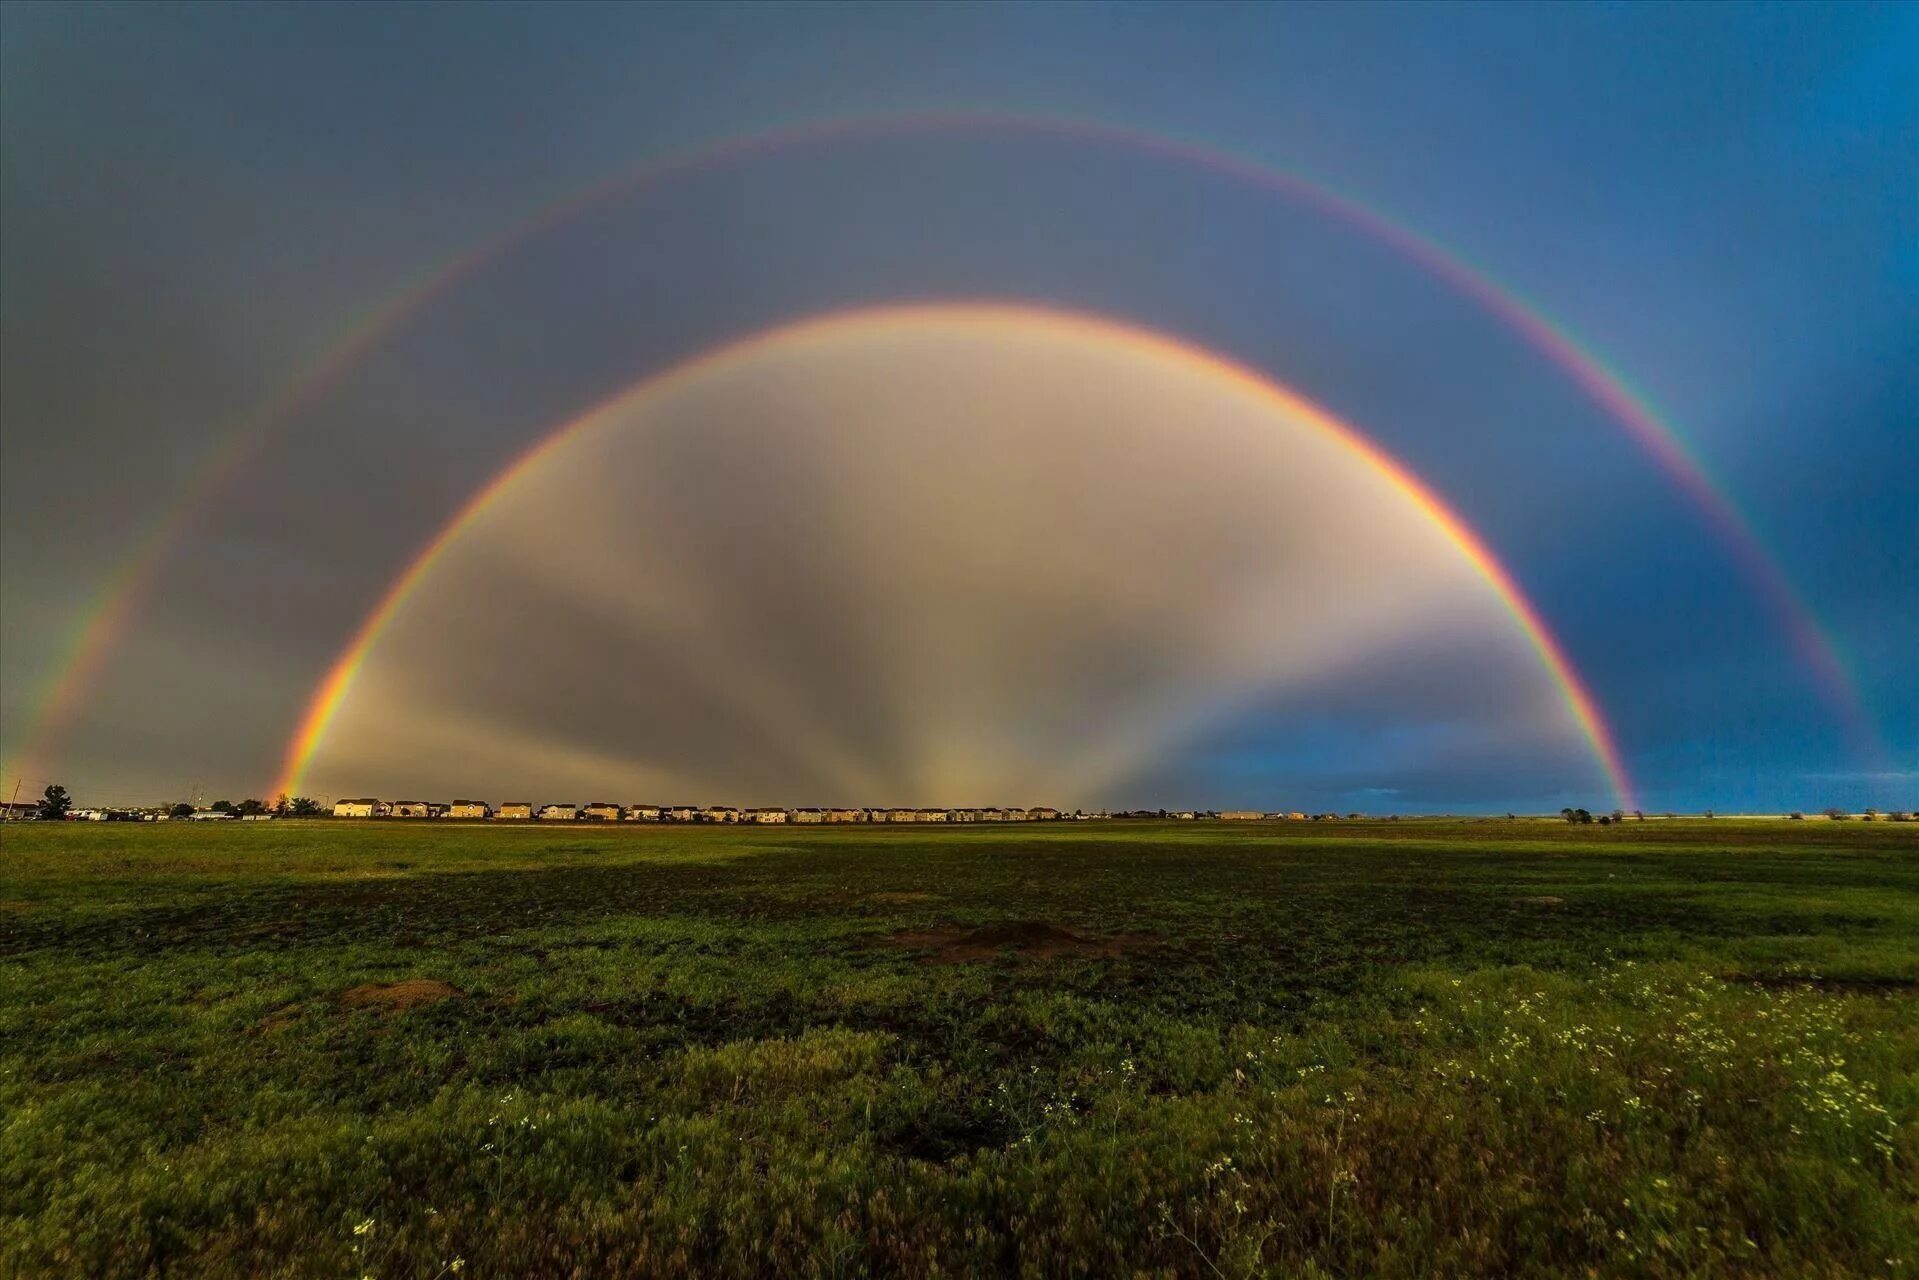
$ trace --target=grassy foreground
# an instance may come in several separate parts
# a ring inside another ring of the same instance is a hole
[[[961,830],[467,827],[442,824],[22,825],[0,831],[0,1275],[438,1277],[682,1275],[1919,1276],[1919,828],[1719,821],[1575,828],[1543,823],[1208,825],[1086,824]]]

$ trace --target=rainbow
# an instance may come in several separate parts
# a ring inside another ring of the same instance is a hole
[[[1093,338],[1151,357],[1172,360],[1314,428],[1353,453],[1426,517],[1487,582],[1539,658],[1604,773],[1619,805],[1634,808],[1634,791],[1616,743],[1592,695],[1515,581],[1475,533],[1397,460],[1323,408],[1241,364],[1188,343],[1100,316],[1013,303],[991,301],[892,305],[830,312],[732,340],[648,377],[548,432],[480,488],[424,545],[369,612],[316,689],[286,750],[279,774],[267,794],[297,794],[333,720],[383,633],[446,553],[503,493],[559,450],[636,400],[674,389],[727,362],[777,343],[825,337],[930,318],[989,328],[1010,324],[1041,324],[1068,334]]]
[[[18,775],[53,757],[77,712],[151,595],[155,580],[205,507],[234,481],[291,415],[335,386],[365,355],[462,283],[536,237],[623,193],[787,149],[929,133],[995,133],[1066,140],[1130,150],[1219,174],[1302,204],[1387,246],[1495,316],[1562,372],[1643,448],[1697,506],[1790,639],[1826,699],[1875,760],[1884,752],[1835,644],[1746,519],[1647,399],[1543,311],[1463,256],[1394,217],[1308,177],[1202,142],[1105,122],[989,110],[828,119],[699,143],[542,205],[507,227],[415,275],[336,337],[292,381],[237,417],[196,470],[196,480],[156,514],[83,611],[41,693],[31,701]]]

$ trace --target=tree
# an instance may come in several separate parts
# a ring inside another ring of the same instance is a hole
[[[189,803],[182,802],[171,805],[168,811],[170,817],[174,819],[190,819],[194,812],[193,806]]]
[[[300,796],[291,798],[286,807],[287,814],[296,817],[306,817],[317,816],[322,813],[322,807],[317,801],[309,797]]]
[[[51,784],[46,787],[38,804],[38,815],[41,820],[56,821],[64,819],[72,807],[71,797],[66,788],[57,784]]]
[[[290,811],[290,799],[287,793],[280,792],[270,807],[270,812],[277,816],[287,816]]]
[[[1615,808],[1610,815],[1613,823],[1623,823],[1625,819],[1625,815],[1623,810]]]
[[[1573,816],[1572,821],[1578,824],[1592,824],[1593,820],[1592,814],[1587,810],[1583,808],[1577,808],[1573,810]]]
[[[1565,821],[1570,824],[1576,822],[1575,810],[1570,807],[1563,807],[1560,814]]]
[[[259,815],[266,812],[266,804],[257,798],[249,798],[244,800],[235,808],[235,812],[243,816]]]
[[[210,807],[211,811],[230,814],[236,812],[235,806],[228,800],[222,799],[214,802]]]

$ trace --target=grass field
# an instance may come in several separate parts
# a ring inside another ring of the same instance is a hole
[[[1180,825],[1092,823],[948,830],[526,827],[327,823],[13,826],[0,833],[0,1274],[390,1277],[668,1275],[1919,1276],[1919,827],[1719,821],[1574,828],[1555,823]]]

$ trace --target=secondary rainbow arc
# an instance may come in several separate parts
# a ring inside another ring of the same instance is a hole
[[[1748,521],[1648,401],[1542,310],[1433,237],[1324,183],[1203,142],[1100,121],[999,111],[960,111],[828,119],[709,141],[631,169],[541,206],[515,223],[414,276],[346,330],[295,378],[242,415],[196,471],[194,482],[152,519],[119,568],[105,578],[28,715],[22,758],[12,772],[23,775],[48,760],[151,594],[158,573],[211,500],[224,490],[292,412],[322,395],[379,344],[460,284],[525,242],[620,194],[766,153],[792,148],[937,131],[1000,131],[1128,148],[1225,175],[1298,201],[1389,246],[1501,320],[1566,375],[1653,457],[1670,479],[1697,504],[1789,638],[1823,694],[1875,761],[1885,754],[1836,646]]]
[[[377,642],[416,590],[465,531],[520,478],[623,405],[690,380],[744,354],[775,343],[862,326],[882,326],[918,318],[954,319],[987,326],[1013,321],[1055,326],[1177,362],[1222,381],[1331,437],[1352,452],[1421,512],[1488,584],[1536,654],[1604,774],[1619,806],[1634,807],[1634,790],[1616,742],[1592,694],[1517,583],[1476,534],[1401,463],[1350,425],[1291,389],[1217,353],[1102,316],[997,301],[890,305],[830,312],[729,341],[641,380],[538,437],[537,441],[489,480],[428,540],[370,610],[316,688],[287,747],[269,794],[298,794],[327,732]]]

